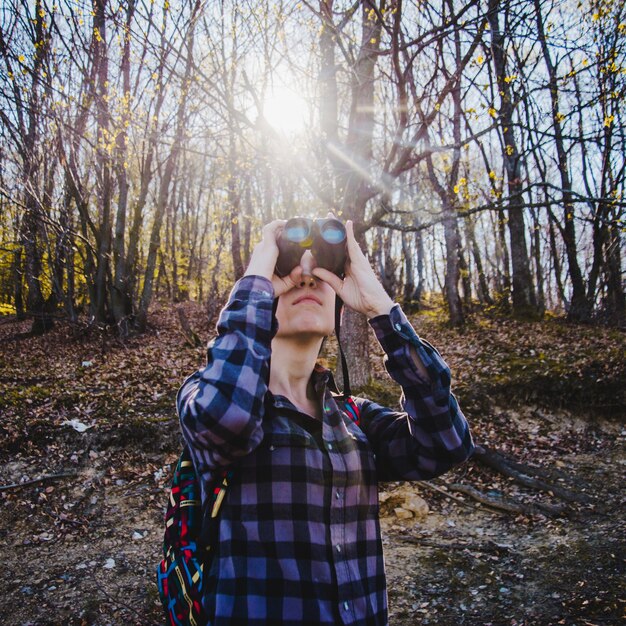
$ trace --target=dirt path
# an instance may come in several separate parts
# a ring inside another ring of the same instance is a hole
[[[593,508],[578,509],[570,518],[529,518],[494,512],[474,505],[465,506],[416,485],[386,484],[382,497],[384,542],[389,584],[391,626],[423,624],[450,625],[617,624],[620,613],[620,586],[623,582],[623,549],[624,527],[620,506],[624,462],[623,437],[613,428],[596,432],[602,451],[561,457],[558,464],[580,485],[597,498]],[[5,560],[0,579],[7,592],[0,601],[2,624],[148,625],[162,623],[153,572],[160,555],[161,518],[170,468],[162,460],[174,462],[175,454],[150,452],[136,453],[117,447],[96,451],[97,434],[69,431],[64,442],[57,442],[47,455],[16,457],[2,464],[3,483],[19,482],[26,474],[31,477],[74,468],[76,476],[2,492],[0,507],[0,548]],[[400,519],[391,508],[408,490],[426,499],[430,510],[425,516]]]

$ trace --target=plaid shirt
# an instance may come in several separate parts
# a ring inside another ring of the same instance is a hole
[[[386,370],[402,386],[404,412],[397,412],[362,398],[354,398],[362,414],[360,428],[341,410],[332,392],[336,390],[330,372],[318,366],[311,375],[324,412],[322,422],[299,411],[286,397],[272,394],[267,387],[271,340],[276,330],[271,282],[260,276],[245,276],[235,286],[218,322],[218,335],[209,346],[207,366],[188,377],[176,395],[184,437],[190,446],[205,498],[213,480],[223,467],[234,464],[235,471],[219,515],[219,540],[210,568],[204,604],[213,625],[387,624],[387,599],[382,547],[378,516],[377,480],[429,479],[467,459],[474,450],[469,428],[450,389],[450,371],[436,350],[417,336],[398,304],[387,314],[369,321],[387,355]],[[408,351],[413,344],[431,379],[422,379]]]

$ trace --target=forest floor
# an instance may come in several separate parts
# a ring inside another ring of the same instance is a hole
[[[445,327],[435,309],[412,316],[419,334],[437,346],[453,371],[453,388],[471,424],[476,443],[501,453],[527,477],[534,475],[555,487],[529,488],[474,459],[440,479],[423,484],[382,484],[381,513],[388,582],[391,625],[600,625],[621,623],[624,613],[624,497],[626,386],[626,335],[618,331],[567,324],[558,318],[526,323],[477,313],[462,333]],[[183,378],[205,363],[205,350],[186,344],[174,306],[154,308],[148,333],[121,343],[112,332],[59,323],[45,337],[28,336],[29,323],[5,319],[0,322],[0,548],[4,563],[0,571],[0,623],[15,625],[150,625],[163,623],[153,572],[161,557],[162,519],[170,477],[181,446],[174,400]],[[399,390],[389,384],[373,334],[375,383],[361,393],[395,406]],[[194,330],[205,340],[215,328],[198,306],[181,303]],[[492,500],[490,507],[455,489],[470,486]],[[407,496],[420,496],[429,509],[408,511]],[[582,502],[565,501],[558,497],[559,487],[574,492]],[[517,502],[517,512],[493,507]],[[62,475],[29,484],[24,482],[52,475]]]

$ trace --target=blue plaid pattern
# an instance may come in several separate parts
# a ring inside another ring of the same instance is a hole
[[[338,624],[383,625],[387,623],[387,595],[378,514],[377,480],[426,479],[439,475],[471,456],[473,444],[467,423],[450,391],[450,371],[436,350],[418,337],[398,305],[388,314],[369,321],[387,355],[386,369],[402,387],[404,412],[393,411],[363,398],[355,398],[362,421],[359,429],[333,398],[336,390],[331,373],[318,366],[311,375],[324,410],[323,422],[301,413],[286,397],[272,394],[267,387],[271,340],[276,331],[271,282],[259,276],[245,276],[235,286],[218,322],[218,336],[209,345],[207,365],[187,378],[178,392],[177,403],[182,429],[202,485],[203,499],[223,467],[234,464],[236,470],[220,512],[219,539],[210,568],[203,603],[213,625]],[[422,380],[408,350],[412,344],[427,369],[431,380]]]

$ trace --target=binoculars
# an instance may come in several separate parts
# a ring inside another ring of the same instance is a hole
[[[305,250],[310,249],[318,267],[325,268],[343,279],[344,273],[344,268],[347,257],[346,244],[346,231],[344,225],[338,220],[334,218],[320,218],[316,219],[296,217],[288,220],[279,236],[277,243],[279,251],[275,272],[279,277],[287,276],[300,262]]]

